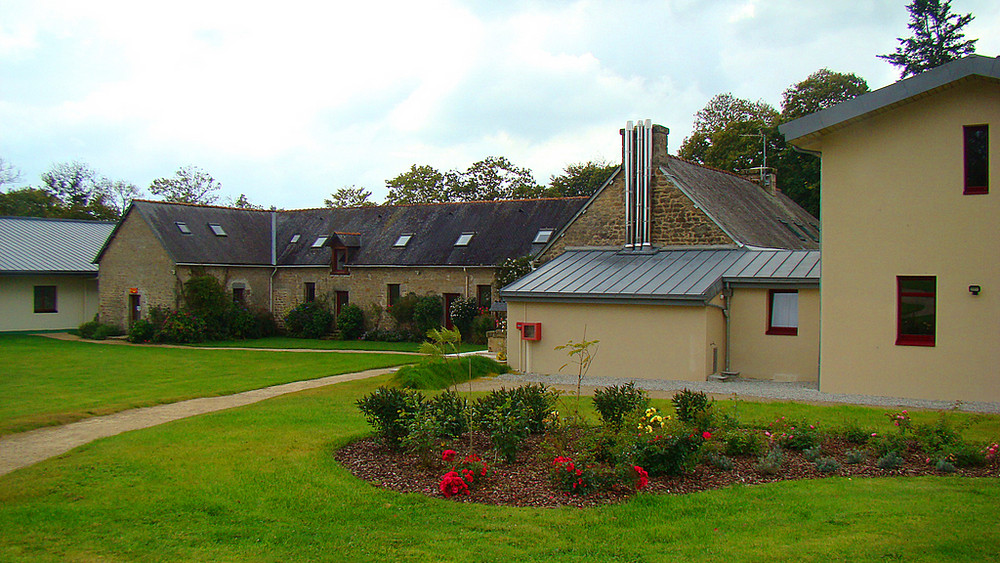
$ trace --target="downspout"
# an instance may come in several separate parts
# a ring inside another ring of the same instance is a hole
[[[269,312],[274,315],[273,290],[274,283],[273,281],[277,271],[276,264],[276,212],[271,210],[271,261],[272,271],[269,277]]]
[[[733,292],[728,282],[724,282],[723,295],[724,305],[720,306],[712,303],[707,303],[706,306],[716,308],[722,311],[725,321],[725,336],[724,341],[725,345],[724,362],[724,368],[723,373],[731,372],[731,357],[730,353],[731,335],[731,303]]]

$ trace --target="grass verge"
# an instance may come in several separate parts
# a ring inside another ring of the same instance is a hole
[[[482,356],[469,356],[461,358],[449,358],[436,361],[425,361],[417,364],[401,367],[392,377],[393,383],[401,387],[426,390],[444,389],[453,385],[481,377],[506,373],[511,370],[508,366]]]
[[[370,432],[353,401],[388,381],[386,377],[327,387],[101,440],[62,457],[0,477],[0,561],[387,561],[674,561],[851,560],[974,561],[994,559],[1000,535],[994,516],[1000,497],[1000,480],[956,478],[824,479],[750,487],[741,486],[684,496],[642,494],[626,504],[583,510],[491,507],[388,492],[355,479],[331,459],[333,449]],[[803,414],[835,420],[843,414],[826,415],[827,407],[804,407]],[[747,416],[758,416],[757,404],[741,403]],[[771,419],[770,403],[759,415]]]
[[[276,349],[307,349],[340,350],[389,351],[412,352],[419,352],[420,343],[408,342],[387,342],[352,340],[348,341],[338,340],[304,339],[276,336],[252,340],[224,341],[207,342],[187,345],[194,348],[205,347],[269,348]],[[486,346],[463,343],[459,351],[466,352],[485,350]]]
[[[71,422],[85,418],[138,407],[178,401],[196,397],[224,395],[283,383],[409,363],[415,361],[412,356],[376,354],[311,354],[273,352],[221,351],[120,346],[60,341],[37,336],[0,335],[0,435]]]

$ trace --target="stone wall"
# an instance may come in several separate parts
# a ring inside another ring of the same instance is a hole
[[[137,212],[129,215],[119,228],[115,236],[106,249],[99,264],[99,317],[102,322],[123,327],[127,327],[130,289],[136,289],[140,298],[141,315],[145,315],[150,306],[163,306],[173,308],[177,306],[177,286],[176,267],[149,226]]]

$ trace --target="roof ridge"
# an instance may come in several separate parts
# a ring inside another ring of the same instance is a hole
[[[191,207],[220,209],[242,211],[265,212],[276,212],[281,210],[249,208],[245,208],[229,206],[209,204],[182,202],[171,202],[160,200],[137,199],[133,199],[132,202],[160,204],[167,205],[173,205]]]
[[[68,218],[43,217],[23,216],[0,216],[0,219],[7,219],[20,220],[37,221],[60,222],[65,222],[91,224],[108,224],[113,225],[117,223],[117,221]]]
[[[401,207],[438,206],[451,205],[482,204],[500,204],[545,201],[572,200],[588,199],[589,196],[571,196],[567,197],[544,197],[511,199],[456,201],[434,202],[402,203],[390,204],[386,203],[377,205],[369,206],[329,207],[320,207],[293,209],[284,211],[318,211],[332,209],[371,209]]]

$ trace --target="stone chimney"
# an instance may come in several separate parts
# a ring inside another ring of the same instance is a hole
[[[771,195],[776,195],[777,191],[776,182],[777,177],[775,169],[770,167],[756,167],[749,169],[738,171],[739,176],[760,186]]]

